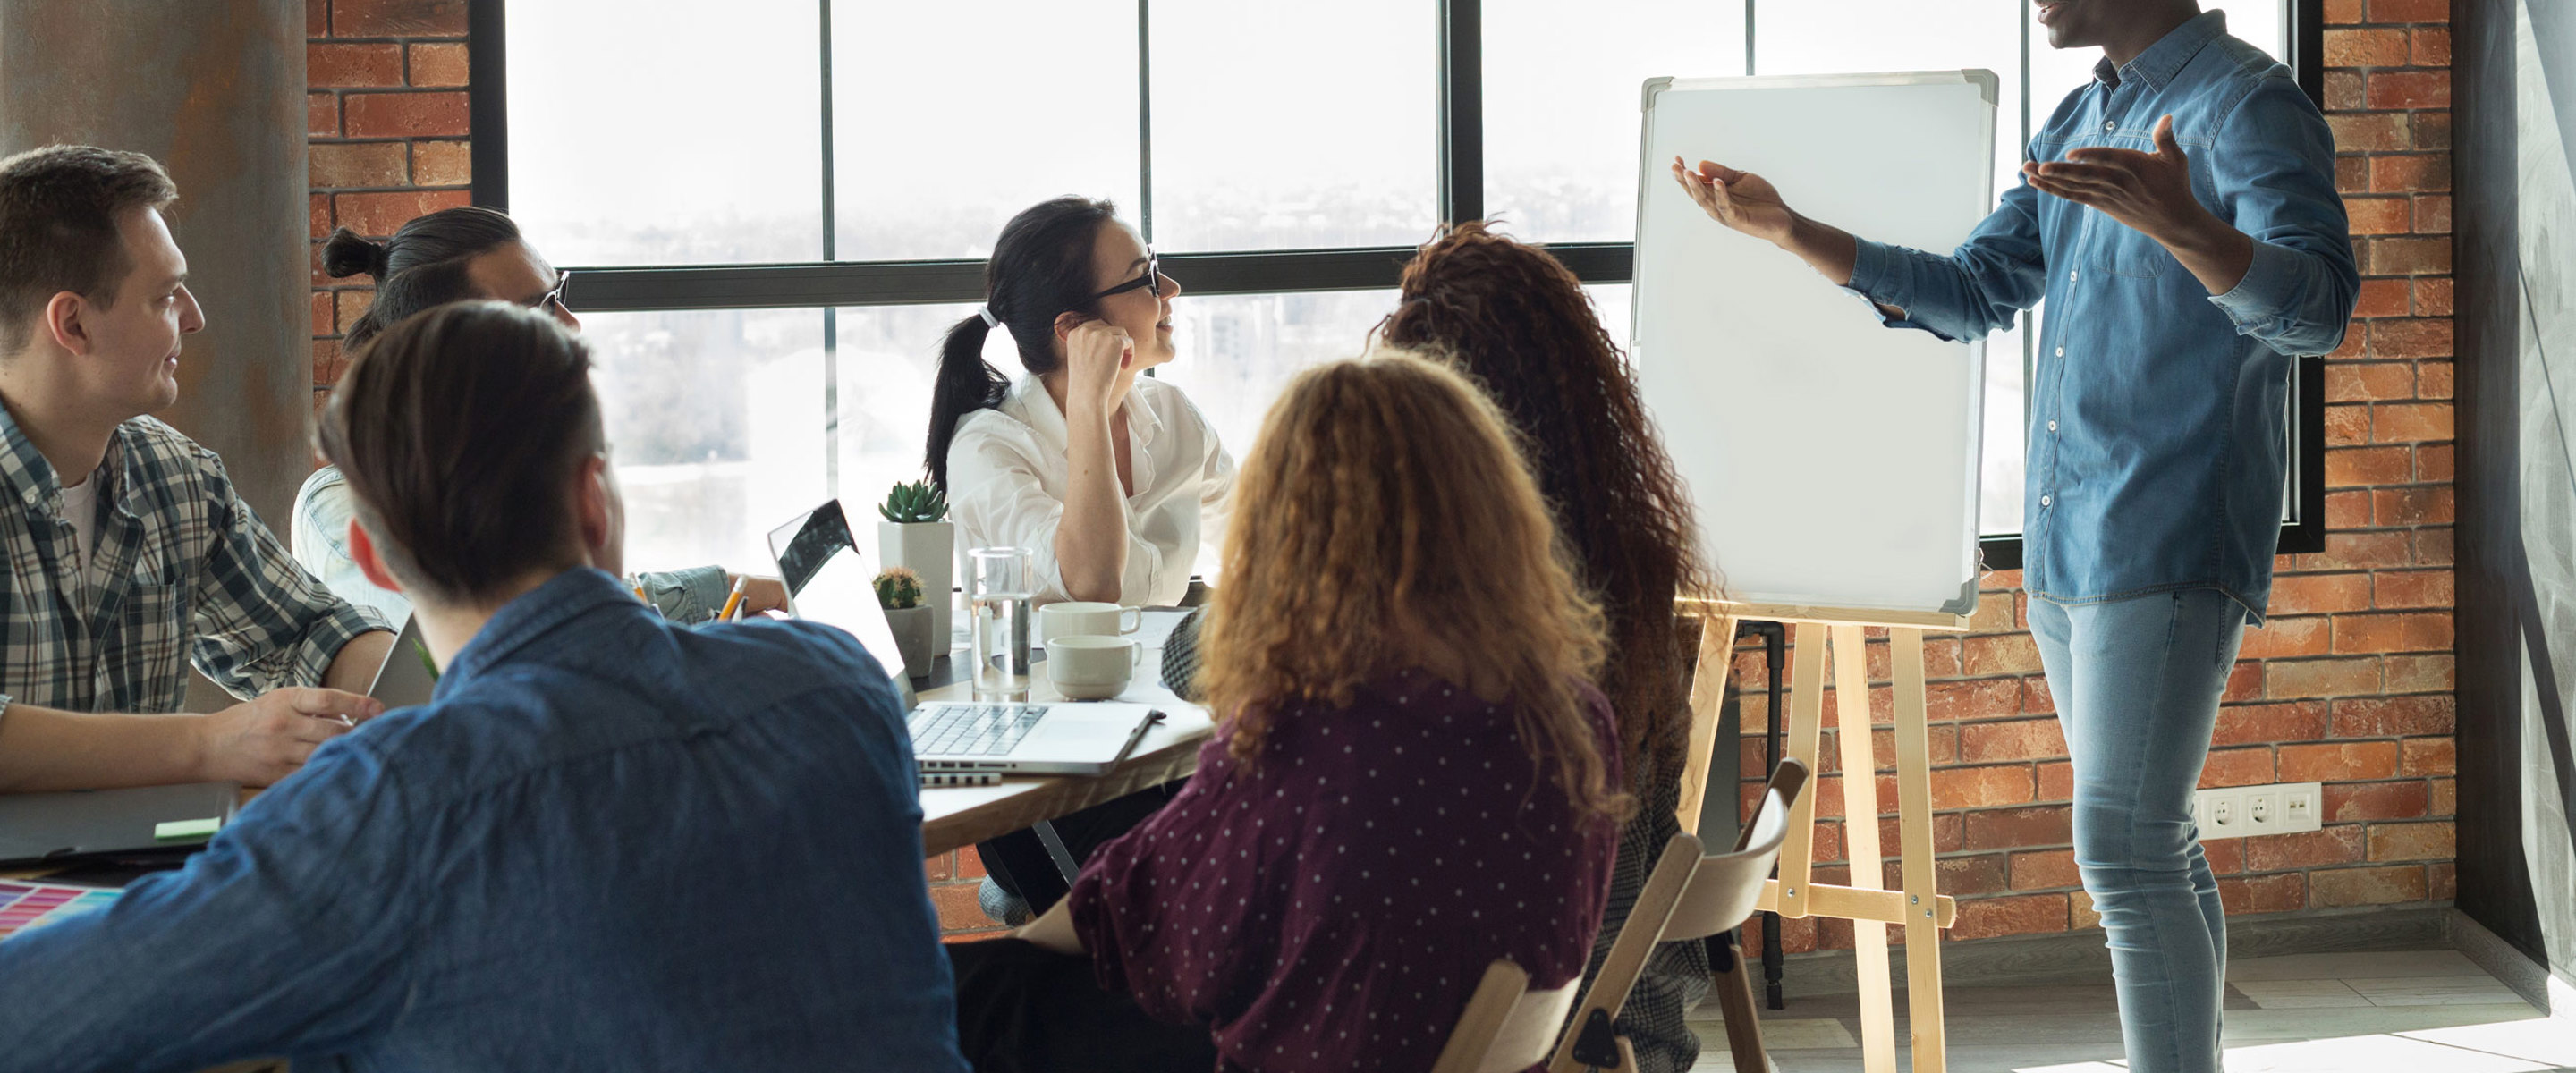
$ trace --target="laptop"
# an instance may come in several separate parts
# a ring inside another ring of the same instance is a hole
[[[769,542],[796,617],[835,626],[854,635],[884,667],[908,711],[917,765],[924,772],[1104,775],[1125,757],[1159,714],[1146,705],[1119,703],[918,703],[873,588],[874,571],[856,545],[841,503],[835,499],[772,530]]]
[[[426,704],[432,699],[436,681],[416,615],[408,617],[366,695],[382,703],[386,711]]]
[[[237,809],[240,787],[232,783],[194,783],[131,789],[0,795],[0,865],[132,857],[162,857],[201,849],[211,832],[168,839],[157,837],[160,824],[211,819],[228,824]]]

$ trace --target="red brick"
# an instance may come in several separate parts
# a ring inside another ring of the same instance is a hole
[[[358,44],[314,42],[307,45],[308,86],[315,88],[338,87],[388,87],[403,85],[402,46],[391,44]]]
[[[2447,23],[2449,19],[2449,0],[2368,0],[2368,21],[2375,23]]]
[[[2455,500],[2452,487],[2441,486],[2397,489],[2382,489],[2372,493],[2372,523],[2384,527],[2406,527],[2428,525],[2449,525],[2455,521]]]
[[[2386,320],[2372,322],[2369,333],[2371,353],[2374,357],[2387,360],[2411,360],[2452,356],[2454,347],[2454,329],[2452,320],[2444,319]]]
[[[470,143],[462,141],[418,141],[410,144],[413,182],[422,187],[469,185],[471,180]]]
[[[960,850],[955,854],[956,864],[956,878],[962,880],[980,880],[986,876],[986,870],[978,852]]]
[[[2294,911],[2305,908],[2306,890],[2305,876],[2297,872],[2220,880],[2218,886],[2225,913],[2232,916]]]
[[[952,879],[953,861],[958,855],[954,851],[931,856],[925,859],[924,865],[925,879],[934,884]]]
[[[2336,113],[2327,117],[2336,150],[2341,153],[2401,151],[2411,148],[2412,139],[2408,123],[2408,113],[2400,112]]]
[[[2004,764],[1937,769],[1931,772],[1931,791],[1937,809],[1970,808],[2026,804],[2032,801],[2035,786],[2033,773],[2029,764]],[[1894,778],[1891,774],[1882,784],[1882,799],[1891,811],[1897,798]]]
[[[1965,724],[1959,727],[1961,758],[1970,763],[2015,760],[2062,759],[2068,756],[2061,728],[2054,717],[2003,722]]]
[[[2421,150],[2446,150],[2452,147],[2453,116],[2449,111],[2412,113],[2411,127],[2414,137],[2414,148]]]
[[[2270,613],[2283,616],[2363,610],[2370,607],[2370,574],[2300,575],[2276,578],[2271,598]]]
[[[371,307],[374,293],[373,288],[356,288],[335,291],[337,324],[340,331],[344,333]]]
[[[997,923],[984,915],[978,902],[979,884],[957,883],[932,884],[929,891],[943,930],[958,930],[995,927]]]
[[[1986,571],[1980,578],[1980,591],[1987,592],[2016,591],[2022,587],[2023,579],[2021,571],[2017,570]]]
[[[2412,230],[2412,199],[2401,197],[2345,198],[2349,221],[2349,234],[2357,236],[2409,234]]]
[[[2101,925],[2101,918],[2093,903],[2089,893],[2082,890],[2068,892],[2070,924],[2073,930],[2098,929]]]
[[[2320,830],[2290,834],[2253,836],[2243,839],[2246,864],[2249,871],[2262,872],[2310,868],[2325,865],[2363,861],[2364,829],[2360,824],[2323,825]]]
[[[2365,821],[2420,818],[2428,814],[2427,780],[2417,779],[2393,782],[2329,784],[2323,787],[2320,821],[2330,825]]]
[[[2446,153],[2375,156],[2371,158],[2371,191],[2378,193],[2407,193],[2450,190],[2451,186],[2451,156]]]
[[[2447,195],[2426,194],[2415,197],[2414,214],[2414,230],[2420,234],[2450,234],[2453,229],[2453,206],[2451,197]]]
[[[2239,659],[2248,660],[2323,655],[2328,653],[2330,619],[2323,616],[2271,618],[2260,628],[2247,627],[2239,651]]]
[[[2073,782],[2071,762],[2060,761],[2056,762],[2043,762],[2037,765],[2037,787],[2034,800],[2041,802],[2071,802]]]
[[[330,93],[308,93],[308,137],[337,137],[340,133],[340,116],[338,95]]]
[[[2403,279],[2369,279],[2362,281],[2354,317],[2359,319],[2406,316],[2410,311],[2410,282]],[[2335,401],[2333,383],[2334,370],[2329,369],[2329,401]]]
[[[347,130],[351,137],[463,137],[469,132],[468,98],[465,92],[433,91],[388,93],[350,93],[346,97]]]
[[[2454,413],[2452,404],[2445,402],[2397,403],[2374,406],[2374,441],[2381,443],[2403,443],[2451,440],[2454,436]]]
[[[1996,893],[2012,889],[2006,877],[2003,854],[1988,854],[1966,857],[1941,858],[1935,862],[1936,887],[1941,894],[1964,898]],[[1882,863],[1882,889],[1902,890],[1904,883],[1901,861],[1888,860]]]
[[[2222,704],[2235,704],[2247,702],[2264,697],[2265,662],[2241,662],[2231,669],[2221,697]]]
[[[339,37],[462,37],[466,34],[467,0],[333,0],[332,33]]]
[[[2326,487],[2331,488],[2371,487],[2411,483],[2414,471],[2412,448],[2395,446],[2385,447],[2328,449],[2325,460]]]
[[[2333,733],[2341,738],[2394,737],[2421,735],[2446,735],[2453,732],[2456,721],[2455,698],[2445,695],[2400,697],[2334,701],[2331,718]]]
[[[2012,853],[2010,864],[2010,884],[2013,889],[2029,890],[2076,887],[2082,883],[2070,849]]]
[[[2370,825],[2368,837],[2368,860],[2375,862],[2408,861],[2449,861],[2456,855],[2455,829],[2452,821]]]
[[[2006,717],[2021,713],[2022,685],[2019,679],[2001,678],[1972,681],[1931,683],[1926,689],[1926,701],[1929,718],[1934,721],[1951,721]]]
[[[2452,269],[2451,238],[2446,237],[2385,237],[2368,239],[2366,245],[2367,272],[2374,276],[2450,275]]]
[[[2241,839],[2224,839],[2202,843],[2201,847],[2211,871],[2218,875],[2232,875],[2244,872],[2243,844]]]
[[[391,187],[404,185],[408,180],[405,146],[401,143],[377,142],[373,143],[316,143],[309,146],[308,157],[309,184],[315,188]]]
[[[467,45],[461,43],[421,43],[408,46],[408,84],[417,87],[460,87],[469,85],[469,75]]]
[[[2423,316],[2449,317],[2454,313],[2454,281],[2447,278],[2434,279],[2429,278],[2415,280],[2415,314]]]
[[[2330,25],[2345,25],[2356,24],[2364,21],[2364,10],[2362,0],[2325,0],[2324,13],[2325,22]]]
[[[2450,737],[2408,739],[2402,742],[2403,758],[2398,771],[2407,776],[2424,775],[2450,776],[2456,774],[2455,741]]]
[[[2358,405],[2331,405],[2324,408],[2325,444],[2330,447],[2362,445],[2369,442],[2369,407]]]
[[[2456,898],[2456,865],[2450,862],[2440,862],[2427,865],[2429,897],[2436,900],[2448,900]]]
[[[2326,705],[2319,702],[2299,702],[2225,707],[2220,710],[2212,739],[2213,746],[2262,745],[2320,740],[2325,737],[2328,725]]]
[[[308,38],[328,36],[329,31],[329,0],[305,0]]]
[[[2344,113],[2366,110],[2365,78],[2361,72],[2349,70],[2331,70],[2326,73],[2324,82],[2325,110],[2329,113]],[[2343,161],[2338,159],[2339,180]],[[2354,159],[2356,165],[2364,162]]]
[[[2400,29],[2374,28],[2370,29],[2331,29],[2323,31],[2323,53],[2325,64],[2330,67],[2393,67],[2406,65],[2409,52],[2407,31]]]
[[[333,227],[333,218],[328,196],[312,194],[308,196],[309,237],[318,239],[327,235]]]
[[[2456,447],[2450,444],[2428,444],[2416,449],[2416,480],[2420,482],[2451,482],[2455,476]]]
[[[2295,569],[2301,571],[2345,571],[2409,565],[2414,563],[2413,543],[2409,533],[2398,531],[2374,532],[2330,532],[2326,534],[2324,551],[2296,557]]]
[[[2451,83],[2448,71],[2379,71],[2368,75],[2366,97],[2368,107],[2375,110],[2396,109],[2448,108],[2451,103]]]
[[[2425,67],[2447,67],[2451,65],[2452,49],[2451,34],[2448,29],[2419,29],[2412,32],[2411,51],[2411,61],[2414,66]]]
[[[2337,619],[2337,652],[2418,652],[2447,651],[2454,646],[2453,616],[2443,612],[2394,615],[2344,616]],[[2343,634],[2347,623],[2354,629],[2353,641],[2348,645]]]
[[[2428,399],[2448,399],[2453,397],[2455,390],[2455,364],[2448,361],[2427,361],[2416,364],[2418,397]]]
[[[2347,323],[2347,329],[2336,347],[2325,356],[2329,364],[2360,361],[2368,357],[2368,336],[2366,325]]]
[[[2385,658],[2386,672],[2385,693],[2396,694],[2452,691],[2456,686],[2455,657],[2449,654],[2412,656],[2394,655]]]
[[[2260,785],[2274,781],[2275,767],[2272,747],[2267,746],[2213,749],[2208,755],[2198,783],[2199,788],[2231,786]]]
[[[2384,741],[2362,741],[2325,744],[2293,744],[2279,747],[2278,780],[2284,782],[2337,782],[2393,778],[2398,772],[2399,743]]]
[[[2000,635],[1969,637],[1963,643],[1963,661],[1966,673],[1972,676],[2039,673],[2042,667],[2036,643],[2028,634],[2017,633]]]
[[[337,215],[340,223],[363,235],[377,237],[387,236],[404,223],[426,213],[469,204],[470,197],[466,191],[408,191],[402,192],[346,194],[335,197]]]
[[[2412,533],[2413,555],[2411,563],[2421,566],[2446,566],[2455,564],[2454,530],[2448,527],[2418,529]]]
[[[346,366],[338,339],[319,339],[312,342],[312,359],[313,383],[320,388],[335,385]]]
[[[327,292],[318,292],[311,293],[311,334],[317,337],[335,334],[335,328],[332,315],[332,296]]]
[[[2308,873],[2311,907],[2318,908],[2402,903],[2425,900],[2429,893],[2425,870],[2421,864],[2323,870]]]
[[[1979,810],[1965,813],[1964,849],[1972,850],[1995,850],[2063,846],[2071,843],[2071,807],[2066,805],[2044,805],[2028,807]]]
[[[2427,809],[2429,816],[2446,817],[2455,815],[2457,810],[2457,796],[2456,779],[2449,778],[2430,779],[2430,798]]]
[[[2068,929],[2069,915],[2067,895],[2060,893],[1973,899],[1959,903],[1957,921],[1947,934],[1954,940],[1976,939],[2007,935],[2061,932]]]
[[[2375,605],[2381,608],[2448,608],[2455,604],[2454,573],[2450,570],[2380,572],[2374,575]]]
[[[2339,111],[2358,110],[2358,99],[2360,91],[2360,77],[2352,72],[2329,72],[2326,79],[2329,107]],[[2338,193],[2349,194],[2366,191],[2368,184],[2368,163],[2366,158],[2358,156],[2345,156],[2335,159],[2335,188]],[[2335,105],[2336,101],[2345,95],[2348,86],[2349,97],[2357,103],[2350,105]]]
[[[2411,399],[2415,397],[2417,374],[2414,364],[2403,361],[2332,363],[2326,367],[2326,400],[2330,403],[2348,403]],[[2372,281],[2397,283],[2399,287],[2398,304],[2402,308],[2404,281]],[[2363,325],[2355,324],[2354,331],[2367,339],[2367,332]]]
[[[2020,680],[2023,699],[2022,711],[2032,714],[2055,714],[2055,707],[2044,676],[2033,676]]]

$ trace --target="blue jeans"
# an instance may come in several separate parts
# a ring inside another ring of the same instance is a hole
[[[2246,608],[2215,589],[2191,589],[2102,603],[2070,606],[2032,597],[2027,613],[2068,745],[2074,776],[2073,834],[2075,860],[2108,937],[2129,1065],[2133,1073],[2219,1073],[2220,1023],[2226,943],[2223,907],[2188,810],[2210,746],[2218,705],[2243,634]]]

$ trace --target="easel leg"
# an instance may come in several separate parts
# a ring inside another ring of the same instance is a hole
[[[1934,922],[1937,903],[1936,852],[1932,828],[1933,806],[1929,785],[1928,714],[1924,683],[1923,637],[1920,629],[1891,630],[1895,739],[1898,774],[1898,807],[1904,889],[1907,895],[1908,1007],[1915,1073],[1943,1073],[1946,1067],[1945,1011],[1941,957],[1941,932]]]
[[[1677,817],[1682,831],[1698,833],[1705,792],[1711,784],[1724,784],[1733,793],[1737,775],[1732,771],[1721,773],[1711,771],[1713,748],[1720,727],[1722,706],[1731,678],[1736,619],[1728,615],[1701,618],[1701,638],[1689,698],[1692,722],[1684,769],[1681,777]]]
[[[1860,626],[1834,626],[1832,630],[1844,814],[1844,840],[1852,888],[1868,890],[1885,888],[1878,819],[1879,814],[1864,631]],[[1855,919],[1853,923],[1865,1073],[1895,1073],[1893,994],[1886,924],[1882,921]]]
[[[1820,770],[1822,695],[1829,629],[1821,624],[1799,623],[1795,628],[1791,711],[1786,742],[1787,756],[1806,765],[1811,772]],[[1807,917],[1811,882],[1816,792],[1802,792],[1793,808],[1778,865],[1778,912],[1783,918]]]

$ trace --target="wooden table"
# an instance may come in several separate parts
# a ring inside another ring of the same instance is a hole
[[[1151,705],[1167,715],[1129,756],[1104,777],[1042,776],[1007,778],[995,786],[923,789],[920,796],[924,812],[923,836],[925,853],[934,855],[981,842],[1191,774],[1199,751],[1214,730],[1206,710],[1183,700],[1159,683],[1160,649],[1148,649],[1129,688],[1116,701]],[[968,684],[955,682],[920,693],[923,702],[971,700]],[[1044,676],[1042,662],[1032,683],[1031,700],[1039,702],[1063,700]]]

